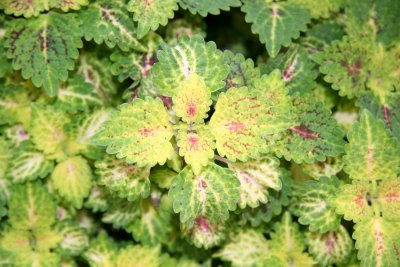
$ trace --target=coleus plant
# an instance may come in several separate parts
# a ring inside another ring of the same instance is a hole
[[[0,266],[330,266],[400,266],[400,98],[398,87],[400,80],[400,6],[396,1],[298,0],[162,0],[101,0],[97,1],[75,0],[6,0],[0,3],[0,95]],[[242,26],[250,23],[251,31]]]

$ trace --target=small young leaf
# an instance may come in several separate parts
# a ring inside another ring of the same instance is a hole
[[[183,9],[187,9],[193,14],[197,14],[197,13],[204,17],[205,17],[209,14],[215,15],[219,15],[221,10],[225,11],[229,11],[231,6],[232,7],[237,7],[241,6],[241,4],[240,0],[204,0],[200,1],[192,0],[179,0],[179,4]]]
[[[13,85],[6,85],[0,84],[0,125],[7,124],[11,125],[20,122],[24,124],[25,126],[29,125],[30,114],[29,97],[27,93],[24,88],[19,86]]]
[[[89,238],[87,234],[84,229],[80,227],[77,223],[73,221],[65,220],[57,225],[56,230],[62,237],[61,241],[59,245],[59,249],[62,255],[69,256],[75,256],[79,255],[88,247],[89,243]]]
[[[116,199],[112,199],[111,204],[106,213],[103,214],[102,218],[102,222],[112,224],[114,228],[118,229],[121,228],[125,228],[132,224],[136,219],[140,217],[140,201],[131,202],[121,198]]]
[[[114,266],[115,260],[117,253],[117,245],[112,238],[108,236],[106,230],[101,230],[97,237],[92,239],[89,248],[84,252],[83,257],[87,260],[91,267],[99,267]]]

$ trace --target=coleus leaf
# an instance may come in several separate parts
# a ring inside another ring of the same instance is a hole
[[[208,13],[209,14],[216,15],[220,14],[220,10],[226,11],[230,11],[230,7],[237,7],[241,6],[241,4],[240,0],[206,0],[202,1],[190,0],[179,0],[179,4],[183,9],[187,9],[193,14],[199,14],[204,17],[206,17]]]
[[[29,104],[30,100],[28,95],[24,88],[20,86],[12,85],[5,85],[1,84],[0,97],[0,125],[7,124],[11,125],[19,122],[23,123],[28,126],[30,117],[30,108]]]
[[[300,31],[307,31],[307,24],[310,20],[310,16],[307,10],[300,5],[289,2],[274,2],[270,0],[245,0],[241,10],[246,14],[245,19],[247,23],[252,23],[252,32],[259,35],[260,42],[265,44],[269,55],[273,58],[278,54],[282,46],[288,46],[292,43],[292,39],[298,38],[300,34]]]
[[[14,19],[9,29],[5,46],[8,50],[6,55],[13,60],[13,69],[22,71],[22,76],[25,80],[31,78],[34,85],[37,87],[43,86],[49,96],[55,96],[57,92],[59,81],[65,81],[68,77],[68,71],[74,69],[74,62],[78,57],[79,53],[77,49],[82,47],[81,34],[81,30],[78,22],[74,14],[61,14],[54,12],[41,15],[40,17],[27,20],[23,19]]]
[[[44,154],[36,149],[34,145],[28,141],[21,144],[14,152],[13,159],[10,163],[7,174],[7,177],[14,183],[21,183],[34,180],[38,178],[42,178],[46,177],[50,173],[51,173],[54,167],[54,163],[46,158]]]
[[[110,195],[111,195],[106,188],[98,186],[93,186],[90,194],[86,200],[84,204],[84,207],[93,211],[94,212],[104,212],[108,209],[110,205],[109,204]]]
[[[159,267],[159,250],[160,250],[158,246],[154,247],[144,247],[137,245],[130,245],[120,250],[117,257],[115,261],[115,266],[128,266],[134,262],[137,266],[155,267]]]
[[[22,185],[18,185],[14,188],[12,196],[9,201],[9,210],[8,215],[10,223],[14,229],[29,230],[43,228],[51,226],[55,222],[56,216],[56,208],[55,203],[52,197],[40,182],[29,183],[31,182]]]
[[[102,160],[96,161],[95,165],[96,169],[96,174],[99,175],[99,184],[106,186],[110,190],[116,193],[119,197],[128,199],[129,201],[133,201],[141,197],[145,198],[149,196],[150,192],[150,183],[149,179],[150,171],[150,167],[139,167],[136,165],[126,163],[124,159],[117,159],[112,155],[106,155]]]
[[[380,267],[398,266],[400,263],[400,259],[398,255],[400,240],[400,226],[398,221],[389,221],[383,218],[375,218],[377,217],[362,221],[356,224],[354,234],[353,232],[353,237],[356,241],[355,245],[358,252],[358,259],[360,259],[362,266],[375,266]]]
[[[127,51],[131,48],[137,50],[142,51],[146,48],[136,39],[136,28],[130,17],[129,13],[126,9],[125,1],[119,0],[115,0],[111,1],[107,0],[102,0],[92,4],[88,8],[83,10],[79,13],[79,17],[82,22],[82,30],[87,41],[93,40],[98,44],[105,43],[108,47],[112,48],[118,45],[122,50]]]
[[[22,124],[15,124],[7,129],[5,132],[5,136],[6,136],[10,144],[12,144],[12,146],[16,147],[20,146],[21,143],[25,141],[30,140],[30,135],[26,130]]]
[[[340,225],[338,229],[334,231],[330,231],[326,233],[322,234],[317,232],[307,233],[306,238],[306,242],[310,253],[316,260],[320,265],[325,266],[329,266],[335,264],[341,264],[346,262],[350,255],[353,247],[353,242],[348,232],[344,226]]]
[[[314,69],[314,65],[309,58],[308,54],[305,48],[297,46],[291,48],[284,54],[279,54],[276,58],[272,58],[267,61],[267,64],[260,65],[260,70],[261,74],[266,74],[271,72],[277,68],[281,70],[282,78],[285,83],[286,88],[288,89],[290,94],[297,92],[310,92],[313,88],[315,83],[314,81],[319,73]]]
[[[318,181],[310,180],[296,186],[294,191],[291,209],[294,214],[299,217],[299,222],[304,225],[309,225],[310,231],[317,231],[324,233],[328,231],[337,229],[340,223],[340,217],[335,212],[334,208],[330,207],[328,200],[335,195],[339,182],[336,177],[329,178],[323,177]]]
[[[282,173],[279,167],[279,161],[273,157],[264,157],[263,159],[244,162],[229,162],[228,164],[229,168],[235,171],[236,175],[240,182],[240,189],[239,187],[240,194],[239,207],[243,209],[248,206],[255,208],[261,204],[259,203],[267,203],[269,194],[268,189],[280,190],[282,186],[280,178]]]
[[[65,220],[58,224],[57,225],[55,230],[62,236],[62,238],[58,246],[58,248],[62,255],[69,256],[78,256],[88,247],[89,243],[89,238],[87,234],[83,228],[78,225],[75,221]]]
[[[173,135],[173,130],[169,120],[167,111],[160,99],[155,99],[147,98],[146,100],[136,99],[131,103],[121,105],[111,120],[105,123],[103,131],[96,136],[94,142],[99,145],[107,146],[107,153],[112,154],[117,154],[117,158],[126,158],[127,163],[137,163],[139,167],[149,166],[151,167],[158,163],[162,165],[172,156],[173,148],[170,140]]]
[[[399,191],[400,185],[400,181],[399,176],[396,180],[396,178],[389,180],[382,181],[379,185],[378,194],[376,198],[377,204],[379,206],[381,213],[384,218],[389,220],[396,221],[400,220],[400,195]]]
[[[202,216],[196,219],[192,227],[187,227],[184,225],[182,225],[182,231],[190,240],[196,247],[201,248],[208,249],[215,246],[220,244],[225,238],[226,233],[226,229],[224,223],[220,222],[216,223],[211,223],[209,220]]]
[[[400,171],[400,149],[396,141],[389,134],[385,129],[383,121],[375,119],[369,111],[365,110],[361,114],[360,121],[354,124],[352,129],[348,134],[349,143],[346,147],[346,154],[343,159],[345,164],[344,169],[352,179],[370,181],[383,180],[395,178]]]
[[[213,256],[218,257],[225,261],[229,261],[232,262],[232,266],[236,266],[247,267],[253,266],[262,259],[266,258],[269,250],[268,241],[264,238],[263,234],[252,229],[239,232],[237,235],[233,236],[232,240],[228,243],[219,251]]]
[[[215,143],[214,138],[210,131],[208,127],[204,125],[194,125],[194,126],[182,124],[177,127],[179,127],[178,132],[176,136],[177,145],[179,148],[179,155],[184,157],[186,163],[191,166],[193,171],[196,175],[200,173],[202,167],[206,166],[209,162],[214,156]]]
[[[53,155],[58,153],[60,151],[62,144],[67,138],[66,134],[64,130],[64,126],[70,121],[69,117],[61,110],[53,106],[48,105],[44,106],[40,106],[37,104],[32,104],[31,107],[32,111],[32,115],[31,126],[29,132],[31,134],[33,143],[35,144],[37,148],[47,154]]]
[[[164,26],[168,23],[168,19],[174,18],[174,11],[178,10],[177,0],[154,0],[150,1],[134,0],[130,0],[127,7],[129,11],[134,13],[133,19],[138,22],[137,34],[140,39],[144,37],[150,30],[154,31],[157,30],[160,25]]]
[[[289,2],[305,7],[309,12],[312,17],[317,19],[320,18],[329,18],[331,14],[331,13],[339,11],[339,10],[342,6],[344,2],[343,0],[325,0],[318,2],[318,3],[312,0],[289,0]]]
[[[97,237],[91,239],[90,245],[88,249],[83,253],[83,257],[84,257],[91,267],[99,267],[114,266],[115,260],[117,253],[117,245],[112,238],[108,236],[105,230],[101,230]]]
[[[10,162],[10,158],[12,157],[12,152],[11,145],[7,139],[3,136],[0,136],[0,177],[4,177],[6,173]]]
[[[38,15],[42,12],[47,11],[51,8],[56,8],[60,9],[65,12],[71,9],[76,10],[80,9],[80,7],[88,4],[90,2],[87,0],[36,0],[32,1],[16,0],[5,0],[4,7],[2,6],[5,10],[5,14],[11,14],[16,16],[20,16],[22,15],[27,18]]]
[[[211,163],[197,175],[193,173],[192,169],[188,166],[175,177],[169,191],[169,195],[173,201],[173,208],[176,213],[180,213],[180,218],[181,222],[187,224],[189,227],[193,225],[196,219],[201,216],[213,223],[227,220],[229,216],[229,211],[236,209],[236,205],[239,199],[239,182],[232,171]]]
[[[187,79],[194,73],[203,79],[207,89],[213,92],[218,90],[224,87],[225,83],[224,81],[228,74],[229,68],[223,61],[223,57],[222,52],[217,49],[214,42],[205,43],[204,39],[200,35],[196,35],[191,38],[182,34],[175,46],[170,46],[166,44],[161,45],[162,50],[157,53],[158,62],[154,65],[149,74],[154,82],[156,88],[159,93],[166,96],[172,96],[176,94],[181,82]]]
[[[54,105],[61,109],[71,113],[75,113],[78,111],[86,111],[91,107],[101,105],[102,101],[100,97],[95,93],[93,89],[93,85],[85,82],[83,77],[79,75],[73,75],[66,83],[62,85],[58,88],[57,96],[57,100]]]
[[[118,198],[111,199],[111,205],[103,215],[102,218],[102,222],[110,224],[113,224],[113,227],[118,229],[127,227],[135,221],[140,215],[140,201],[136,201],[132,202],[125,199]]]
[[[317,102],[310,96],[301,96],[298,94],[293,97],[293,105],[295,108],[295,117],[292,126],[282,134],[282,139],[277,142],[274,147],[275,152],[279,157],[284,156],[286,160],[292,160],[298,163],[302,162],[309,163],[326,160],[326,157],[335,157],[342,153],[344,149],[343,131],[337,125],[336,121],[330,116],[331,111],[325,108],[322,103]]]
[[[65,200],[73,206],[79,209],[82,207],[83,199],[89,195],[92,184],[92,174],[91,169],[87,161],[83,157],[79,156],[75,156],[67,159],[59,163],[55,168],[52,174],[52,180],[54,187]]]
[[[319,161],[312,164],[302,164],[301,168],[304,173],[308,175],[317,180],[321,177],[325,176],[326,177],[330,177],[334,176],[339,173],[342,169],[344,164],[343,161],[341,157],[331,157],[324,160],[326,161],[321,162]]]

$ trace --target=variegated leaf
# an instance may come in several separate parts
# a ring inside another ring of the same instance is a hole
[[[389,180],[382,181],[379,185],[378,194],[376,202],[376,205],[378,205],[383,217],[388,220],[393,221],[400,221],[400,177]]]
[[[191,0],[179,0],[179,4],[183,9],[187,9],[193,14],[199,14],[204,17],[205,17],[209,14],[216,15],[220,14],[220,10],[226,11],[230,11],[230,7],[237,7],[241,6],[241,4],[240,0],[205,0],[201,1]]]
[[[64,220],[56,226],[56,230],[62,238],[58,248],[62,255],[69,256],[78,256],[88,247],[89,243],[89,237],[85,230],[81,227],[74,221]]]
[[[331,13],[340,11],[339,10],[345,1],[341,0],[323,0],[318,2],[311,0],[289,0],[289,3],[300,5],[306,8],[309,12],[312,17],[317,19],[320,18],[329,18],[331,14]]]
[[[25,91],[23,87],[14,85],[5,85],[1,84],[0,95],[0,125],[7,124],[23,123],[25,126],[29,125],[30,117],[31,113],[29,104],[30,100],[27,91]]]
[[[77,10],[81,8],[81,6],[87,5],[90,2],[87,0],[35,0],[31,1],[17,0],[5,0],[0,7],[5,9],[5,14],[11,14],[16,16],[20,16],[22,15],[27,18],[34,16],[38,16],[42,12],[47,11],[51,8],[56,8],[60,9],[65,12],[69,10]]]
[[[139,245],[130,245],[120,250],[116,258],[115,262],[115,266],[119,267],[128,266],[132,265],[132,263],[137,266],[155,267],[159,267],[159,247],[143,247]]]
[[[117,245],[113,239],[106,234],[108,233],[104,230],[101,230],[97,236],[91,240],[89,248],[83,253],[83,258],[87,260],[87,261],[91,267],[101,267],[114,266],[116,256],[118,255]]]
[[[215,246],[219,245],[224,239],[226,234],[226,229],[223,223],[220,222],[216,223],[212,223],[206,218],[202,216],[196,219],[192,227],[187,227],[184,225],[182,225],[184,234],[187,235],[190,240],[196,247],[201,248],[208,249]]]

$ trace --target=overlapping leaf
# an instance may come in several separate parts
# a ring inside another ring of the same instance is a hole
[[[220,244],[224,240],[226,233],[226,228],[224,227],[224,223],[220,222],[216,223],[211,223],[209,220],[202,216],[196,219],[192,227],[187,227],[184,225],[182,225],[184,235],[187,234],[191,241],[196,247],[201,248],[208,249],[215,246]]]
[[[312,0],[289,0],[289,2],[300,5],[306,8],[310,13],[310,15],[314,18],[328,18],[331,14],[331,13],[339,11],[340,7],[343,5],[344,1],[342,0],[325,0],[317,2],[316,2]]]
[[[29,97],[26,91],[22,87],[14,85],[0,85],[0,125],[7,124],[11,125],[20,122],[25,124],[23,125],[28,125],[29,123],[30,116]]]
[[[5,0],[5,1],[0,8],[4,8],[6,14],[12,14],[16,16],[20,16],[22,15],[27,18],[38,15],[42,12],[47,11],[52,8],[56,8],[60,9],[65,12],[71,9],[76,10],[80,9],[80,7],[88,4],[90,2],[87,0],[36,0],[32,1],[18,0]]]
[[[204,17],[208,15],[209,14],[216,15],[220,14],[220,10],[226,11],[230,11],[230,7],[236,7],[241,6],[241,4],[240,0],[206,0],[202,1],[190,0],[179,0],[179,4],[182,8],[187,9],[193,14],[199,14]]]
[[[58,246],[60,251],[63,255],[74,256],[80,255],[82,251],[88,247],[89,243],[89,238],[87,234],[84,229],[80,227],[77,223],[73,221],[66,220],[61,222],[61,223],[57,225],[56,230],[62,237]]]

